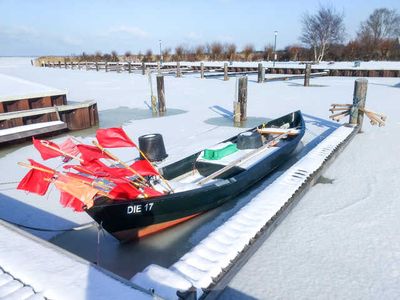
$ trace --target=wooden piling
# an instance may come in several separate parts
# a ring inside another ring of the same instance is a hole
[[[360,78],[355,80],[354,90],[353,97],[353,105],[350,112],[350,116],[349,123],[353,125],[359,125],[359,130],[361,131],[363,120],[364,113],[359,109],[365,107],[366,97],[368,84],[368,80],[363,78]]]
[[[238,101],[234,101],[233,104],[233,119],[235,124],[236,124],[240,123],[241,119],[240,103]]]
[[[177,62],[176,71],[176,77],[181,77],[182,75],[181,76],[180,62]]]
[[[305,69],[304,82],[304,86],[309,86],[310,82],[311,68],[311,64],[306,64]]]
[[[224,63],[224,81],[228,81],[229,80],[228,73],[228,64],[226,63]]]
[[[259,63],[258,66],[258,83],[263,83],[265,79],[265,69],[262,64],[263,63]]]
[[[97,61],[95,63],[96,71],[99,71],[99,65]]]
[[[142,75],[145,75],[146,71],[146,67],[144,62],[142,62]]]
[[[248,80],[247,76],[243,76],[239,78],[238,93],[238,101],[240,104],[240,121],[245,121],[247,118],[247,86]]]
[[[165,94],[164,77],[163,75],[157,75],[156,80],[157,78],[157,86],[158,104],[158,110],[161,114],[162,113],[166,111]]]
[[[85,66],[87,72],[88,69],[88,63],[89,62],[85,61]]]
[[[118,73],[122,72],[121,71],[120,68],[120,64],[118,60],[116,67],[117,74]]]
[[[64,61],[64,66],[66,70],[67,68],[67,63],[65,59]]]
[[[131,62],[128,62],[128,73],[131,73],[132,69],[132,67]]]
[[[161,65],[159,61],[157,63],[157,70],[158,74],[161,74]]]
[[[204,64],[205,63],[201,62],[200,67],[200,73],[202,80],[204,77]]]
[[[105,72],[108,72],[108,63],[106,60],[105,65]]]

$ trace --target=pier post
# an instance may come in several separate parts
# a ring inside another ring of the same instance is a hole
[[[99,65],[97,61],[96,60],[95,65],[96,71],[99,71]]]
[[[81,69],[81,65],[79,60],[77,66],[79,70]]]
[[[146,71],[146,69],[145,62],[142,62],[142,75],[145,75]]]
[[[131,73],[132,69],[132,67],[131,62],[128,62],[128,73]]]
[[[116,68],[117,73],[120,73],[121,72],[120,67],[120,63],[121,62],[117,61]]]
[[[89,62],[85,61],[85,66],[87,72],[88,70],[88,63]]]
[[[164,77],[163,75],[158,75],[156,76],[157,82],[157,86],[158,104],[158,110],[161,114],[162,113],[166,111],[165,94]]]
[[[363,121],[364,113],[359,109],[365,107],[366,97],[368,84],[368,80],[363,78],[360,78],[355,80],[353,98],[353,105],[350,111],[350,114],[349,123],[353,125],[358,125],[359,127],[360,132],[361,130]]]
[[[247,76],[243,76],[239,78],[238,93],[238,101],[240,104],[240,121],[245,121],[247,118],[247,88],[248,80]]]
[[[58,61],[58,66],[61,70],[61,61]]]
[[[204,77],[204,64],[205,63],[201,62],[200,67],[200,71],[201,79],[205,78]]]
[[[228,64],[226,63],[224,63],[224,81],[228,81],[229,80],[228,73]]]
[[[157,63],[157,73],[160,74],[161,74],[161,65],[159,61]]]
[[[105,65],[105,72],[108,72],[108,63],[106,60]]]
[[[263,63],[259,63],[258,66],[258,83],[263,83],[265,79],[265,69],[262,64]]]
[[[240,107],[240,103],[238,101],[234,101],[233,104],[233,116],[234,124],[236,124],[240,123],[241,117]]]
[[[181,76],[180,62],[177,62],[176,71],[176,77],[181,77],[182,75]]]
[[[67,68],[67,63],[65,59],[64,60],[64,66],[66,70]]]
[[[311,64],[306,64],[305,69],[304,82],[304,86],[309,86],[310,82],[311,68]]]

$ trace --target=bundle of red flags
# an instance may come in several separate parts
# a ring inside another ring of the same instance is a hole
[[[122,128],[97,129],[96,136],[99,146],[98,147],[74,142],[70,137],[59,145],[50,141],[33,138],[33,144],[40,154],[44,161],[56,157],[62,157],[64,163],[76,158],[79,164],[66,165],[64,173],[58,172],[33,160],[29,159],[31,169],[23,178],[16,189],[23,190],[41,195],[45,195],[51,182],[60,190],[60,201],[63,206],[71,208],[75,211],[83,211],[85,207],[90,208],[93,204],[96,196],[102,195],[114,200],[134,199],[140,197],[155,197],[164,194],[152,188],[148,183],[143,181],[143,176],[158,176],[160,172],[146,159],[138,160],[126,167],[120,164],[118,159],[115,163],[115,156],[110,154],[105,148],[133,147],[138,148],[136,144],[130,139]],[[112,165],[104,163],[104,159],[108,161],[114,161]],[[136,182],[138,174],[141,180]]]

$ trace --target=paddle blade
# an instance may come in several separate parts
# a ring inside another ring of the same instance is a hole
[[[137,147],[135,143],[130,139],[122,128],[109,128],[105,129],[98,129],[96,133],[96,137],[100,145],[105,148],[109,148],[130,147]]]

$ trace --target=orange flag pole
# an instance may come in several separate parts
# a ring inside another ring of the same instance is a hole
[[[58,174],[60,173],[52,169],[51,171],[40,167],[35,166],[22,162],[18,162],[18,166],[19,165],[27,168],[34,169],[50,174]],[[90,186],[94,188],[91,183],[81,180],[65,175],[63,176],[66,176],[72,180],[74,181],[83,183]],[[96,187],[96,190],[98,190],[98,194],[108,197],[108,195],[107,193],[97,189]],[[96,183],[95,185],[97,185]]]
[[[108,155],[108,156],[116,161],[125,167],[125,168],[129,170],[140,178],[142,181],[146,182],[146,179],[135,170],[129,166],[129,165],[122,161],[117,157],[108,151],[98,143],[95,141],[93,141],[93,144],[99,148],[102,151]]]
[[[42,145],[50,149],[58,152],[64,156],[66,156],[70,158],[78,160],[79,162],[83,162],[84,161],[80,158],[76,156],[70,154],[62,150],[45,143],[40,142],[41,144]]]

